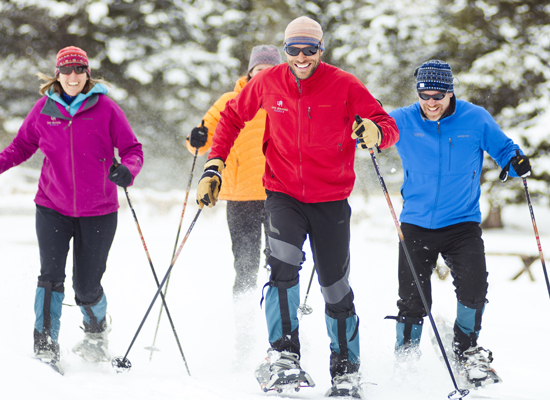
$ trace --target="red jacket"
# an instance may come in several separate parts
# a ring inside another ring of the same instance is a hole
[[[355,115],[372,120],[381,127],[383,134],[382,148],[388,148],[397,142],[399,134],[394,120],[383,109],[360,81],[354,76],[328,64],[321,63],[310,79],[297,80],[286,63],[260,72],[247,84],[238,96],[227,103],[217,127],[209,158],[219,158],[226,160],[232,146],[245,122],[253,119],[260,107],[267,111],[266,128],[263,140],[263,149],[266,159],[263,183],[267,190],[284,193],[304,203],[326,202],[346,199],[352,191],[355,179],[354,164],[356,141],[351,138],[352,126]]]

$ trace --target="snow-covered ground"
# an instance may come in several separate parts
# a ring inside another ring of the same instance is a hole
[[[3,312],[0,332],[4,361],[0,367],[0,393],[23,398],[58,399],[166,399],[235,400],[279,398],[302,399],[322,399],[330,384],[328,368],[329,344],[324,323],[324,307],[318,284],[314,281],[308,300],[314,311],[301,319],[302,365],[312,376],[318,386],[285,396],[261,393],[252,372],[263,357],[268,346],[263,310],[259,309],[260,291],[267,278],[265,271],[260,272],[257,292],[235,304],[232,298],[233,269],[229,235],[225,218],[225,202],[202,213],[174,267],[166,298],[191,372],[189,377],[166,316],[162,317],[156,345],[161,350],[151,355],[145,348],[152,345],[160,304],[159,298],[128,356],[134,366],[128,373],[117,374],[109,363],[94,366],[81,360],[70,351],[82,335],[80,310],[74,304],[69,260],[60,339],[65,376],[60,376],[32,357],[32,340],[34,295],[39,268],[39,258],[34,227],[34,205],[35,181],[23,178],[29,171],[19,167],[0,176],[0,245],[4,278],[0,298]],[[414,399],[445,399],[454,388],[446,369],[440,362],[429,340],[430,325],[427,320],[421,347],[423,355],[415,371],[395,372],[393,361],[395,323],[383,319],[387,315],[396,315],[397,285],[396,271],[398,242],[395,227],[381,189],[366,200],[353,195],[350,201],[353,209],[351,281],[361,322],[360,332],[365,395],[369,400]],[[535,283],[525,273],[515,281],[510,280],[523,266],[519,257],[489,255],[489,294],[480,344],[492,350],[495,357],[494,365],[504,382],[472,393],[467,398],[541,400],[549,397],[545,382],[548,375],[550,351],[548,345],[550,298],[545,284],[540,259],[531,264]],[[110,347],[113,355],[124,355],[156,291],[156,285],[123,191],[118,191],[121,205],[118,230],[103,281],[112,320]],[[169,266],[185,192],[158,193],[130,187],[129,192],[160,281]],[[483,232],[487,253],[525,253],[537,255],[538,251],[527,205],[505,208],[506,229]],[[450,277],[443,281],[434,277],[434,315],[454,319],[456,302]],[[550,210],[534,207],[543,248],[550,252]],[[198,209],[192,199],[185,214],[180,242]],[[312,262],[309,251],[302,273],[302,300],[311,274]],[[400,198],[392,195],[394,206],[399,214]]]

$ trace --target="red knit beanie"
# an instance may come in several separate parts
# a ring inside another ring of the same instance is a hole
[[[70,46],[62,49],[58,52],[56,59],[56,63],[55,76],[57,77],[59,74],[59,67],[64,66],[68,66],[83,65],[88,66],[86,71],[89,78],[91,74],[87,55],[85,51],[77,47]]]

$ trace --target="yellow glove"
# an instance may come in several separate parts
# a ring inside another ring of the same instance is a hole
[[[356,115],[355,120],[352,127],[353,131],[351,137],[354,139],[358,139],[360,147],[363,149],[368,149],[373,148],[380,145],[382,141],[382,134],[380,129],[377,124],[367,119],[362,119]]]
[[[215,158],[208,161],[205,165],[203,174],[198,184],[197,193],[197,203],[201,210],[205,205],[209,207],[214,207],[218,199],[220,188],[221,190],[222,179],[221,174],[225,166],[224,162],[219,158]]]

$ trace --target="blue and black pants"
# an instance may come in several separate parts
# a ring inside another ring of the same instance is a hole
[[[463,351],[476,343],[481,327],[482,315],[485,307],[488,284],[484,247],[481,228],[477,222],[465,222],[438,229],[428,229],[405,223],[401,224],[406,246],[421,284],[421,287],[430,308],[432,303],[431,284],[431,276],[440,254],[450,270],[457,298],[457,314],[454,328],[456,345]],[[399,310],[396,347],[412,339],[418,339],[422,328],[413,322],[427,315],[401,244],[399,244],[399,299],[397,303]],[[413,325],[407,327],[407,322]]]
[[[325,302],[325,319],[331,350],[330,371],[332,376],[356,372],[359,367],[360,359],[358,327],[359,323],[353,302],[354,296],[348,280],[350,269],[350,255],[349,251],[351,210],[347,200],[319,203],[303,203],[285,194],[267,191],[266,210],[268,219],[270,254],[268,261],[271,268],[271,274],[265,308],[270,344],[277,351],[290,351],[300,355],[297,311],[300,303],[299,282],[299,272],[305,259],[305,253],[301,250],[307,237],[309,237],[315,267]]]
[[[80,307],[84,317],[84,329],[88,332],[102,332],[106,325],[105,320],[107,301],[100,281],[105,271],[108,254],[113,241],[117,225],[117,213],[90,217],[68,217],[49,208],[37,205],[36,210],[36,229],[39,247],[41,267],[35,298],[35,337],[49,336],[57,343],[59,333],[62,302],[64,298],[65,267],[71,239],[73,240],[73,286],[76,304]]]

